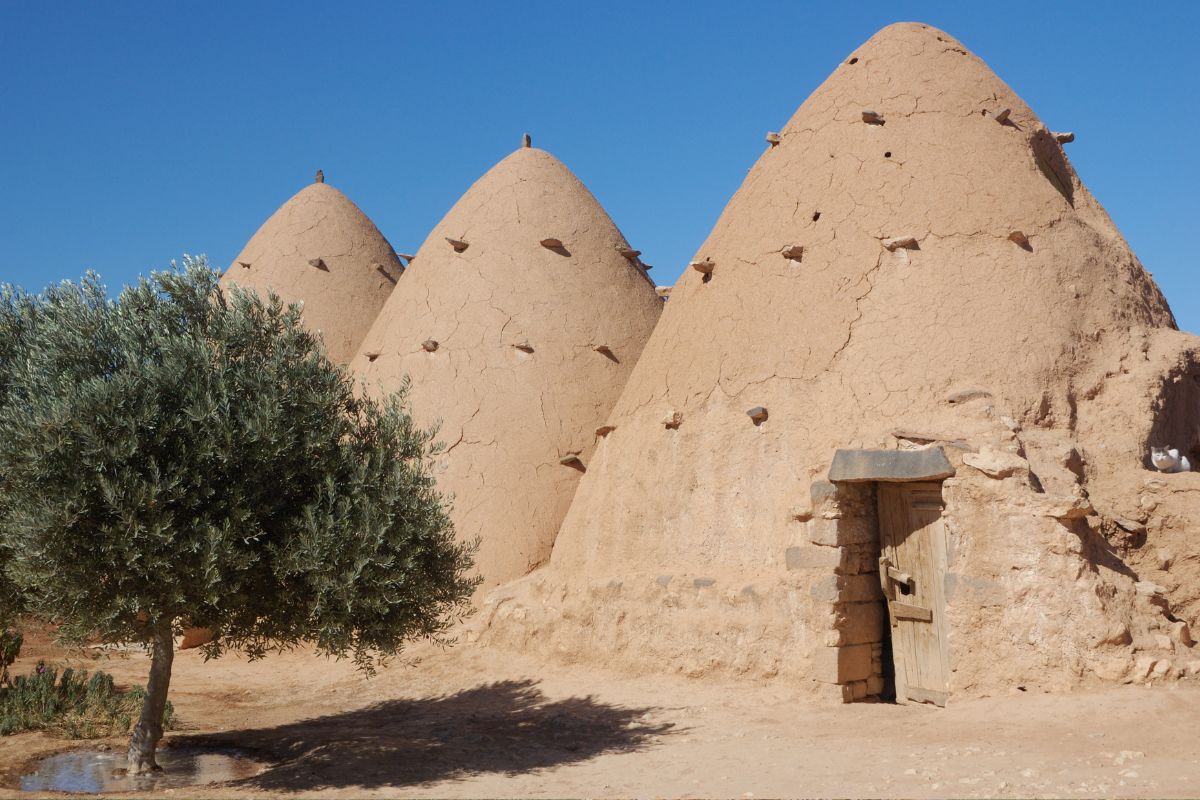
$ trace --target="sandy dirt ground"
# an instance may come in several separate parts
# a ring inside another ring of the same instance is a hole
[[[582,668],[547,668],[521,658],[463,645],[448,651],[421,649],[417,665],[393,665],[368,681],[350,666],[298,651],[252,663],[235,656],[207,663],[194,651],[179,653],[171,694],[182,723],[167,739],[176,744],[216,741],[246,748],[271,761],[264,773],[246,781],[162,794],[181,796],[247,797],[281,793],[336,797],[745,797],[808,796],[1005,797],[1192,797],[1200,795],[1200,686],[1187,682],[1164,688],[1125,687],[1058,695],[1024,693],[954,702],[947,709],[882,704],[842,706],[818,705],[794,688],[714,683],[669,677],[639,679]],[[30,760],[47,752],[97,744],[61,741],[38,733],[0,738],[0,777],[7,795]],[[121,681],[144,682],[148,661],[133,651],[80,660],[83,667],[108,669]],[[18,669],[28,669],[38,657],[66,658],[36,640],[28,645]]]

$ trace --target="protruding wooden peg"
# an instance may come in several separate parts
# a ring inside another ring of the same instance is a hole
[[[446,241],[450,243],[455,252],[459,253],[463,252],[469,247],[469,243],[464,241],[446,237]]]
[[[796,244],[792,244],[782,250],[782,255],[789,260],[798,262],[802,260],[804,249],[802,245]]]
[[[1072,143],[1075,139],[1075,134],[1072,132],[1053,132],[1051,134],[1056,141],[1061,144]]]
[[[406,263],[409,267],[413,261],[415,257],[414,255],[405,253],[396,253],[398,258]]]
[[[679,411],[672,411],[664,418],[663,423],[665,428],[673,430],[679,428],[683,419],[683,414]]]
[[[251,263],[249,262],[239,261],[238,263],[242,268],[246,269],[250,269],[251,267]]]
[[[369,352],[364,354],[369,362],[372,363],[382,354],[379,352]]]
[[[560,239],[549,237],[539,241],[542,246],[548,249],[563,249],[563,243]]]
[[[534,353],[534,348],[527,340],[522,342],[513,344],[514,348],[526,353]]]
[[[1008,239],[1022,248],[1031,252],[1032,248],[1029,239],[1023,231],[1018,230],[1014,230],[1008,235]]]
[[[431,353],[435,351],[439,348],[439,342],[431,339],[427,339],[421,344],[424,350]]]
[[[594,347],[594,351],[602,354],[611,358],[615,355],[612,350],[607,344],[602,344]]]
[[[765,139],[771,147],[777,146],[781,141],[781,137],[779,133],[770,131],[766,134]]]
[[[768,417],[768,413],[766,408],[761,406],[755,406],[746,412],[755,425],[761,425]]]
[[[609,424],[605,424],[595,428],[595,435],[598,437],[605,437],[614,430],[615,430],[617,426]]]
[[[398,278],[394,276],[381,264],[375,262],[374,266],[378,272],[382,275],[394,285],[397,283]]]
[[[1004,124],[1008,120],[1011,113],[1011,109],[1006,107],[990,114],[991,118],[998,123]]]
[[[689,264],[692,269],[703,274],[707,275],[712,273],[715,267],[715,263],[705,258],[704,260],[694,261]]]
[[[585,467],[579,455],[574,453],[568,453],[559,459],[559,464],[583,471],[585,471]]]
[[[886,123],[882,115],[873,110],[862,110],[861,115],[862,121],[868,124],[877,125],[882,125]]]
[[[665,286],[656,286],[655,289],[657,296],[665,300],[670,296],[671,292],[671,287]]]
[[[912,236],[901,236],[882,240],[881,243],[887,250],[892,251],[900,249],[919,249],[919,245],[917,239]]]
[[[618,253],[628,260],[637,262],[641,254],[641,251],[627,247],[618,247]]]
[[[532,145],[532,139],[530,133],[524,133],[522,139],[522,148],[530,148]]]
[[[328,267],[322,258],[319,257],[314,259],[310,259],[308,262],[311,266],[324,271],[329,271]]]
[[[325,183],[325,177],[322,169],[317,169],[315,176],[315,183]]]

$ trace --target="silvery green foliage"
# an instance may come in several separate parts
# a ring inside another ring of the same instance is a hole
[[[233,647],[254,657],[308,639],[328,654],[350,655],[366,670],[414,637],[440,638],[465,609],[475,583],[468,575],[472,549],[458,544],[429,470],[434,432],[414,427],[401,394],[379,402],[356,395],[350,374],[328,362],[318,337],[301,327],[298,307],[235,290],[225,295],[204,260],[185,258],[183,267],[153,274],[110,300],[95,273],[33,295],[5,285],[0,293],[0,605],[53,618],[67,641],[147,642],[151,623],[169,619],[177,632],[185,626],[207,627],[218,633],[208,655]]]

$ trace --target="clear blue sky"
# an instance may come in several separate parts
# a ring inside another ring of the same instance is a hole
[[[758,155],[767,129],[778,129],[848,52],[888,22],[916,19],[945,29],[981,56],[1055,129],[1078,132],[1069,157],[1167,294],[1182,328],[1200,332],[1200,274],[1195,267],[1200,156],[1200,51],[1194,42],[1200,16],[1198,2],[771,2],[440,2],[436,3],[246,2],[0,2],[0,278],[34,289],[94,267],[114,288],[185,253],[206,253],[223,269],[265,218],[309,180],[318,167],[369,214],[398,250],[411,251],[472,181],[518,145],[524,131],[564,161],[591,189],[665,284],[675,280]]]

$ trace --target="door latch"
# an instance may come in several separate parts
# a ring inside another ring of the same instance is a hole
[[[879,560],[879,570],[881,585],[885,594],[889,599],[893,599],[892,585],[897,584],[901,586],[901,594],[908,595],[915,592],[915,579],[909,574],[892,567],[889,559],[882,556]]]

